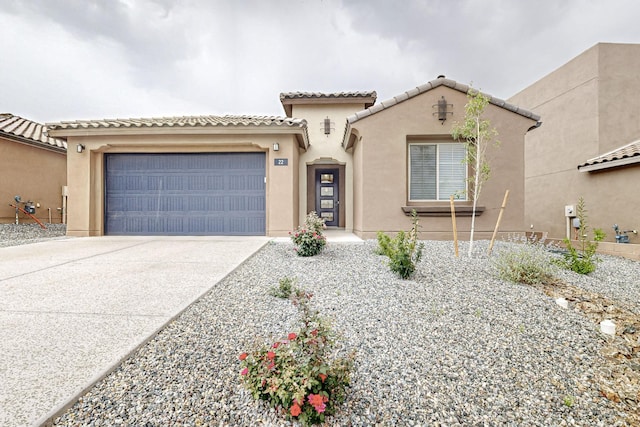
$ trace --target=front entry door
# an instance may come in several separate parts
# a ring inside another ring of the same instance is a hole
[[[340,200],[339,196],[338,169],[318,169],[315,176],[316,198],[316,211],[320,217],[324,219],[327,226],[339,226],[339,206]]]

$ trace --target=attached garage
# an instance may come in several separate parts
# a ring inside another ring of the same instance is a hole
[[[108,235],[245,236],[285,236],[299,224],[299,155],[310,147],[306,121],[287,117],[257,116],[186,116],[177,117],[75,121],[47,124],[49,135],[64,139],[71,149],[67,151],[67,235],[80,237]]]
[[[266,235],[265,193],[266,161],[265,152],[246,152],[242,153],[118,153],[105,155],[105,234],[116,235]]]

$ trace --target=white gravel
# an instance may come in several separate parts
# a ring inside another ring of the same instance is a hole
[[[454,258],[451,242],[426,242],[426,250],[414,280],[400,280],[389,271],[383,257],[374,254],[375,241],[360,243],[330,243],[321,255],[309,258],[297,258],[290,243],[271,243],[241,266],[90,391],[57,420],[54,425],[79,426],[135,425],[140,426],[195,425],[273,426],[286,424],[272,409],[254,400],[240,384],[238,355],[251,347],[255,340],[284,335],[295,327],[296,311],[288,301],[270,296],[268,292],[283,277],[297,277],[300,286],[314,293],[313,301],[322,313],[334,320],[334,327],[343,334],[343,351],[358,350],[347,401],[327,425],[346,426],[396,425],[419,426],[564,426],[608,426],[625,425],[615,404],[601,397],[592,378],[596,369],[604,363],[599,351],[605,339],[594,324],[578,313],[560,308],[553,300],[531,287],[506,282],[495,277],[485,256]],[[601,291],[614,298],[638,301],[639,263],[607,257],[599,271],[586,279],[567,272],[565,280]],[[486,242],[476,242],[478,252],[486,248]]]
[[[64,238],[66,231],[66,225],[62,224],[50,224],[45,224],[46,229],[42,229],[38,224],[0,224],[0,247],[17,246],[55,238]]]

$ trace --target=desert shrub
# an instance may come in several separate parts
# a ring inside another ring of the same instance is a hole
[[[317,255],[322,251],[326,244],[326,239],[322,232],[324,225],[324,220],[318,217],[316,213],[312,211],[306,216],[304,225],[299,227],[294,231],[289,233],[295,246],[295,249],[298,255],[304,257]]]
[[[326,416],[334,414],[337,406],[344,401],[346,389],[349,384],[354,355],[330,360],[337,337],[326,320],[310,304],[311,295],[299,289],[292,294],[292,301],[300,313],[301,327],[297,332],[291,332],[285,338],[240,355],[241,367],[240,375],[244,384],[251,392],[254,398],[267,401],[271,406],[279,409],[287,418],[296,420],[305,425],[323,423]]]
[[[424,243],[418,241],[419,222],[417,214],[414,209],[412,212],[412,229],[408,232],[401,231],[397,233],[396,237],[392,239],[383,232],[377,232],[378,246],[375,253],[389,257],[389,266],[392,271],[397,274],[403,279],[408,279],[415,273],[416,265],[420,260],[424,249]]]
[[[546,245],[541,241],[537,241],[525,238],[517,238],[511,237],[509,240],[512,244],[500,251],[492,262],[500,278],[513,282],[534,285],[549,283],[553,280],[555,272],[554,264],[551,261],[551,256]]]
[[[593,230],[593,241],[588,240],[588,234],[587,211],[585,207],[583,198],[581,197],[576,207],[576,211],[577,217],[580,222],[580,226],[578,230],[578,244],[579,248],[574,247],[570,239],[565,238],[563,241],[566,246],[567,251],[564,255],[564,259],[560,261],[560,265],[573,271],[580,274],[588,274],[596,270],[596,265],[600,260],[596,254],[598,243],[604,239],[606,235],[602,229],[597,228]]]

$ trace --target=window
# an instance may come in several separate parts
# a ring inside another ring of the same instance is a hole
[[[439,200],[449,200],[450,196],[454,195],[462,200],[466,200],[466,190],[467,168],[465,163],[466,149],[463,143],[412,143],[409,146],[409,200],[414,201]]]

